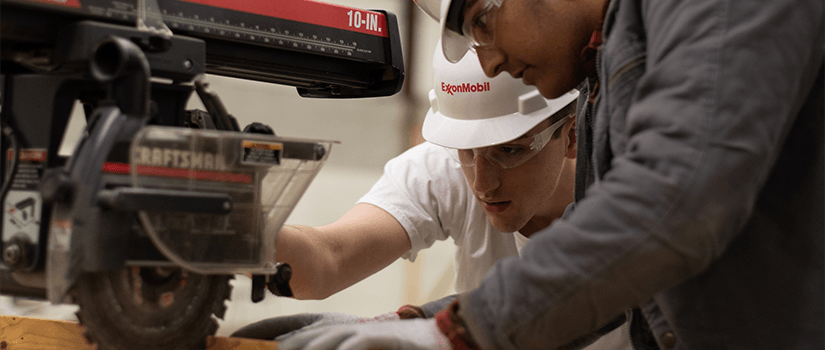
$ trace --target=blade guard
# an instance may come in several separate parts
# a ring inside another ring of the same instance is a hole
[[[283,224],[325,161],[334,141],[292,139],[259,134],[149,126],[142,129],[133,140],[130,151],[132,185],[137,188],[182,190],[203,193],[220,193],[229,195],[231,209],[228,214],[222,215],[186,212],[184,208],[179,212],[161,211],[140,211],[139,216],[144,229],[155,245],[168,259],[186,269],[203,274],[227,274],[248,272],[270,274],[277,272],[275,257],[275,242]]]

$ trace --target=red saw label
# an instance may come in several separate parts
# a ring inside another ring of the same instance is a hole
[[[19,161],[26,162],[45,162],[47,158],[47,151],[44,149],[21,149],[17,157]],[[7,155],[7,159],[11,160],[14,155],[12,150],[8,150]]]
[[[250,0],[236,1],[214,0],[181,0],[187,2],[278,18],[351,31],[383,37],[388,37],[387,23],[385,15],[381,13],[307,0]]]
[[[80,8],[81,6],[79,0],[35,0],[33,1],[59,5],[76,8]]]
[[[137,174],[143,175],[164,177],[199,180],[223,182],[244,183],[251,183],[253,178],[249,175],[222,171],[212,171],[175,168],[156,166],[138,165],[136,169]],[[124,163],[106,162],[103,167],[103,171],[107,173],[128,174],[131,172],[131,165]]]

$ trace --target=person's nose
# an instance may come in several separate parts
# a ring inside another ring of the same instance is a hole
[[[486,76],[493,78],[504,71],[504,64],[506,61],[506,55],[500,50],[494,46],[490,47],[481,47],[476,49],[477,55]]]
[[[498,188],[501,184],[499,171],[502,170],[490,162],[484,155],[475,155],[474,176],[473,188],[477,193],[482,194],[490,192]]]

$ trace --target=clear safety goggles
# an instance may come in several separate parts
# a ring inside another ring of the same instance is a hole
[[[476,164],[476,157],[483,157],[492,164],[504,169],[508,169],[516,167],[523,164],[529,160],[542,150],[550,140],[552,136],[568,119],[574,117],[571,115],[560,119],[539,133],[530,137],[522,138],[498,145],[481,148],[469,149],[461,149],[457,150],[457,159],[463,166],[472,167]]]
[[[497,16],[503,0],[480,0],[476,1],[468,0],[468,6],[464,11],[464,16],[462,26],[462,33],[467,39],[470,50],[488,47],[493,45],[495,41],[496,23]]]

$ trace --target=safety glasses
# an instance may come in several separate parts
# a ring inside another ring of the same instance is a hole
[[[541,151],[551,139],[553,134],[573,115],[562,118],[551,125],[539,133],[530,137],[522,138],[498,145],[481,148],[469,149],[461,149],[457,150],[457,157],[460,163],[464,166],[471,167],[475,166],[477,157],[483,157],[493,164],[504,169],[508,169],[516,167],[525,163]]]
[[[466,7],[463,14],[462,33],[468,40],[468,45],[471,50],[488,47],[493,45],[495,41],[496,23],[497,16],[503,0],[481,0],[473,1],[471,0],[466,3]]]

